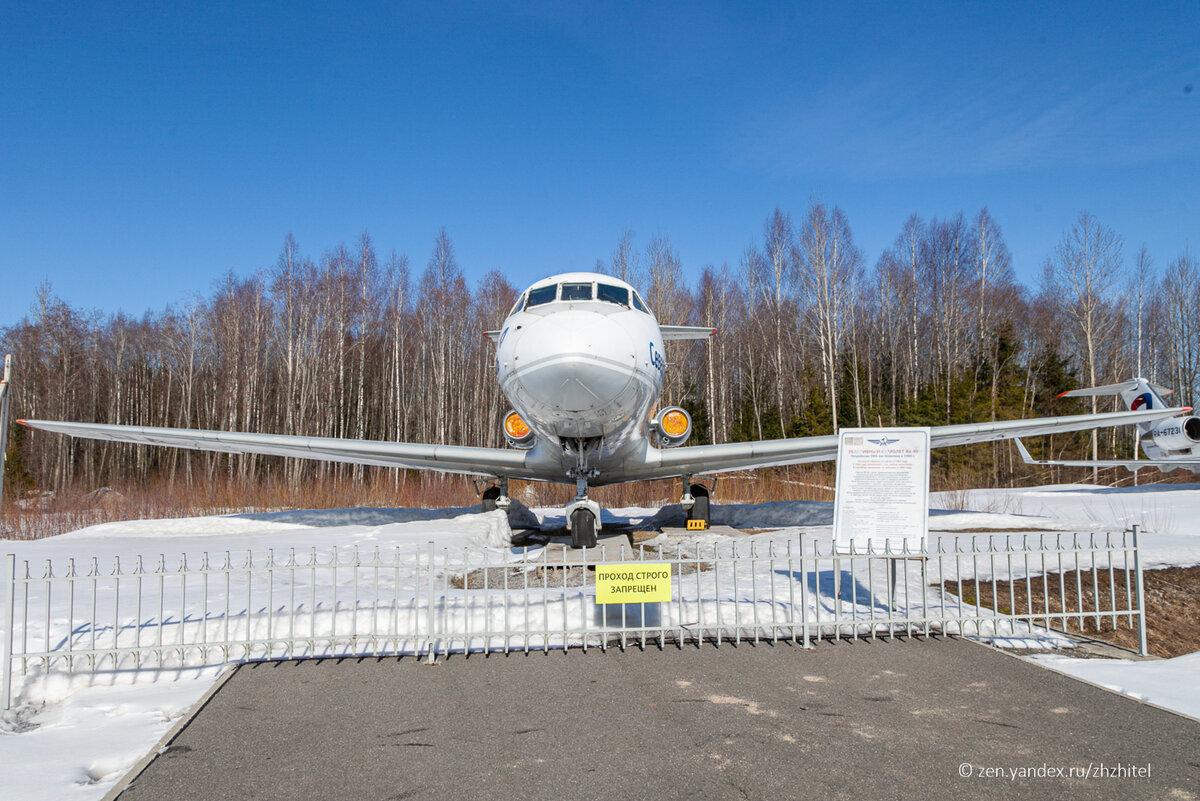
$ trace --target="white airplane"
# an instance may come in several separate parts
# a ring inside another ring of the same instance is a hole
[[[573,547],[592,547],[601,526],[600,507],[588,497],[588,488],[632,480],[682,478],[682,504],[690,519],[708,520],[708,489],[692,480],[695,475],[836,459],[837,435],[683,447],[693,428],[689,414],[677,405],[657,408],[667,367],[664,341],[710,338],[714,328],[660,325],[632,285],[604,274],[577,272],[546,277],[523,291],[500,329],[485,333],[497,345],[496,368],[500,386],[513,408],[502,422],[509,449],[456,446],[34,420],[18,421],[29,427],[89,438],[232,453],[252,453],[487,476],[495,482],[483,495],[483,509],[507,508],[510,478],[575,484],[577,493],[566,509]],[[931,444],[937,447],[1149,421],[1171,416],[1179,411],[1155,408],[1137,411],[931,427]]]
[[[1152,383],[1139,377],[1121,383],[1066,391],[1057,397],[1080,397],[1120,395],[1124,404],[1132,411],[1156,409],[1172,411],[1172,415],[1164,419],[1145,421],[1137,425],[1142,449],[1147,459],[1081,460],[1061,460],[1033,459],[1019,439],[1015,442],[1026,464],[1084,467],[1121,467],[1134,471],[1144,468],[1154,467],[1165,473],[1182,468],[1200,473],[1200,418],[1186,413],[1190,408],[1170,409],[1163,399],[1175,391]]]

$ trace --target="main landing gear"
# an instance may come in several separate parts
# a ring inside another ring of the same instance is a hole
[[[500,509],[507,512],[511,503],[508,493],[508,481],[506,477],[501,477],[497,485],[491,486],[484,490],[481,497],[482,503],[482,510],[484,513]]]
[[[685,475],[682,479],[682,495],[680,503],[687,516],[687,530],[705,530],[709,527],[710,519],[710,491],[708,487],[699,483],[692,483],[691,476]]]

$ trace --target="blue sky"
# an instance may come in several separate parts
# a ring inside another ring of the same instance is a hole
[[[312,258],[368,230],[381,254],[405,252],[419,274],[443,225],[469,278],[498,267],[519,285],[560,269],[587,269],[610,254],[627,228],[642,247],[658,232],[670,238],[691,277],[707,264],[735,266],[776,204],[798,217],[814,197],[843,207],[869,266],[890,246],[908,214],[939,218],[988,207],[1007,239],[1019,277],[1032,285],[1056,241],[1083,209],[1123,235],[1127,260],[1144,242],[1160,268],[1200,238],[1200,10],[1199,3],[705,4],[482,4],[20,3],[1,0],[0,33],[0,328],[27,314],[42,281],[76,306],[139,315],[208,291],[227,270],[243,276],[273,263],[289,231]]]

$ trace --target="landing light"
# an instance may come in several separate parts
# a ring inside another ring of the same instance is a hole
[[[684,443],[688,438],[692,429],[692,422],[689,414],[682,407],[673,406],[661,410],[650,422],[648,428],[653,438],[661,445],[665,447],[675,447]]]
[[[504,424],[504,428],[507,435],[515,440],[522,440],[529,435],[530,429],[527,423],[515,411],[509,413],[505,419]]]
[[[663,432],[673,439],[686,433],[690,426],[690,422],[684,412],[676,409],[668,411],[663,417],[661,423]]]

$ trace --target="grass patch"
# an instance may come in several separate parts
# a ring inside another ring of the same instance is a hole
[[[1031,617],[1040,625],[1040,615],[1085,612],[1111,612],[1115,609],[1127,609],[1136,604],[1134,580],[1131,570],[1129,583],[1123,570],[1114,570],[1111,580],[1107,570],[1097,571],[1094,582],[1091,571],[1046,574],[1008,581],[963,581],[960,594],[958,581],[947,581],[941,586],[964,602],[1002,613]],[[1143,571],[1148,649],[1152,655],[1167,658],[1200,651],[1200,566],[1163,568]],[[1070,633],[1078,633],[1135,651],[1138,647],[1137,621],[1124,615],[1102,617],[1087,614],[1062,620],[1050,620],[1049,628]]]

